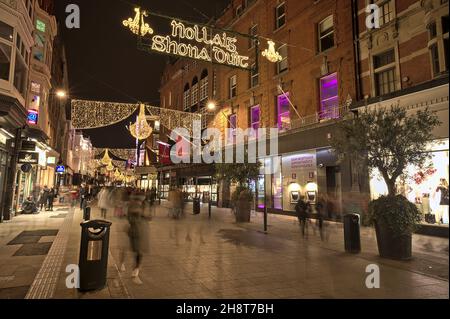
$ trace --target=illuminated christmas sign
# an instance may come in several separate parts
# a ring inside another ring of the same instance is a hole
[[[37,110],[29,110],[28,113],[27,119],[27,123],[31,125],[36,125],[38,123],[38,119],[39,113]]]
[[[254,37],[233,32],[217,29],[159,15],[140,11],[140,9],[135,9],[136,17],[123,21],[123,25],[129,28],[132,32],[140,37],[140,48],[158,53],[183,57],[234,67],[250,70],[253,63],[250,61],[250,57],[239,53],[238,35],[247,39],[242,43],[248,43],[249,38],[253,39]],[[171,20],[169,26],[171,31],[168,35],[155,34],[155,30],[148,25],[143,19],[149,15]]]

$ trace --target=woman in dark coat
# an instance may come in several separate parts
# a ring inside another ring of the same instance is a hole
[[[300,225],[302,233],[302,236],[305,237],[307,224],[308,214],[309,208],[308,204],[304,201],[305,197],[302,195],[296,205],[295,208]]]

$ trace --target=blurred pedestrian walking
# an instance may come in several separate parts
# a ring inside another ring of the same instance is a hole
[[[303,237],[307,236],[307,224],[308,216],[309,206],[305,201],[305,196],[301,195],[295,207],[295,209],[300,225]]]

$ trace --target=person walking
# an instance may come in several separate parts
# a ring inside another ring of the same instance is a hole
[[[327,206],[325,198],[324,199],[321,195],[318,199],[316,206],[317,216],[317,222],[316,224],[319,230],[320,235],[322,242],[325,238],[324,225],[324,218],[326,215],[325,211]]]
[[[53,211],[53,205],[56,193],[55,192],[54,188],[51,188],[49,191],[47,199],[47,207],[48,211]]]
[[[48,190],[47,186],[44,186],[44,187],[40,193],[38,202],[39,208],[40,212],[41,211],[45,208],[46,208],[48,194]]]
[[[101,212],[101,218],[106,219],[108,208],[110,207],[109,203],[110,197],[110,190],[107,188],[105,187],[99,192],[98,197],[98,208],[100,208]]]
[[[303,237],[307,236],[307,228],[308,210],[308,205],[305,201],[305,196],[301,195],[295,207],[295,209],[300,225]]]
[[[149,245],[148,224],[144,216],[145,204],[145,194],[134,192],[129,196],[128,211],[127,215],[129,224],[129,229],[128,233],[132,250],[135,255],[135,267],[132,273],[133,278],[135,283],[142,284],[142,283],[139,277],[140,268],[142,264],[143,254],[148,253],[149,249]]]

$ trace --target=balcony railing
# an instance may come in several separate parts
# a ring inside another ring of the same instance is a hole
[[[290,131],[304,128],[310,126],[331,121],[341,119],[348,111],[348,107],[337,107],[331,108],[326,111],[322,112],[317,112],[314,114],[305,117],[292,119],[291,122],[291,129],[285,133]]]

